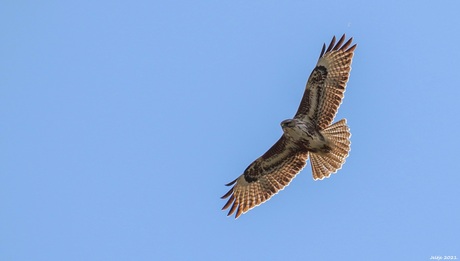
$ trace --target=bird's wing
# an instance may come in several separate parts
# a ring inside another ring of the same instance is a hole
[[[344,43],[345,39],[344,34],[336,44],[335,36],[328,47],[324,44],[318,61],[307,82],[304,94],[297,112],[295,118],[316,123],[319,129],[324,129],[331,124],[343,99],[346,86],[351,68],[352,59],[356,44],[350,47],[353,37]]]
[[[224,210],[231,206],[228,215],[232,215],[236,211],[235,218],[266,201],[281,190],[291,182],[291,181],[304,167],[308,158],[308,152],[303,152],[295,148],[293,144],[283,135],[267,152],[252,163],[248,167],[240,177],[226,185],[229,186],[234,185],[222,198],[223,199],[230,197],[222,209]]]

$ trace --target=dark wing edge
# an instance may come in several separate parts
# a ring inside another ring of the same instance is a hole
[[[346,35],[344,34],[337,43],[334,35],[329,45],[323,44],[323,46],[316,66],[310,75],[306,85],[305,91],[298,109],[296,113],[295,118],[316,122],[320,129],[324,129],[331,124],[341,104],[349,77],[353,55],[357,45],[355,44],[351,46],[353,38],[348,39],[345,43]]]
[[[301,170],[305,167],[308,156],[308,152],[300,152],[290,147],[289,142],[283,135],[266,153],[250,164],[243,174],[233,181],[225,185],[228,186],[233,186],[225,195],[220,198],[224,199],[229,198],[222,210],[230,209],[227,216],[232,215],[236,210],[235,218],[255,207],[265,202],[280,191],[284,189]]]

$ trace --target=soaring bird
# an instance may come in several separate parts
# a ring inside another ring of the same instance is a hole
[[[279,140],[266,152],[247,167],[242,175],[225,186],[233,186],[221,199],[229,198],[222,210],[229,208],[228,217],[236,211],[235,218],[268,200],[289,184],[296,175],[305,167],[307,159],[310,158],[314,180],[321,180],[327,178],[341,168],[350,152],[350,131],[344,118],[332,124],[333,120],[342,101],[349,77],[353,55],[357,45],[352,45],[352,38],[346,40],[345,34],[336,42],[335,35],[328,46],[324,43],[316,66],[310,75],[306,85],[305,91],[298,109],[293,119],[288,119],[281,122],[283,134]]]

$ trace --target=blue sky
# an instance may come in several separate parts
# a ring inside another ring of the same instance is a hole
[[[363,1],[125,1],[6,1],[0,10],[1,49],[0,70],[0,260],[429,260],[431,256],[460,255],[459,238],[460,233],[459,122],[459,95],[460,22],[458,2],[383,1],[379,3]],[[345,97],[336,119],[347,118],[352,134],[352,151],[343,168],[327,180],[313,181],[309,163],[287,188],[267,202],[235,220],[220,210],[225,202],[219,198],[228,190],[224,184],[236,178],[254,160],[266,151],[281,135],[280,121],[293,117],[303,93],[305,83],[316,62],[323,43],[345,32],[358,44]]]

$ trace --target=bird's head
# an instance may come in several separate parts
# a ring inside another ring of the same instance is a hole
[[[288,119],[281,122],[281,126],[283,130],[284,133],[289,137],[294,138],[303,136],[306,131],[307,127],[306,128],[305,123],[298,119]]]
[[[281,124],[280,124],[283,129],[287,128],[291,128],[296,126],[296,120],[294,119],[289,119],[282,121]]]

